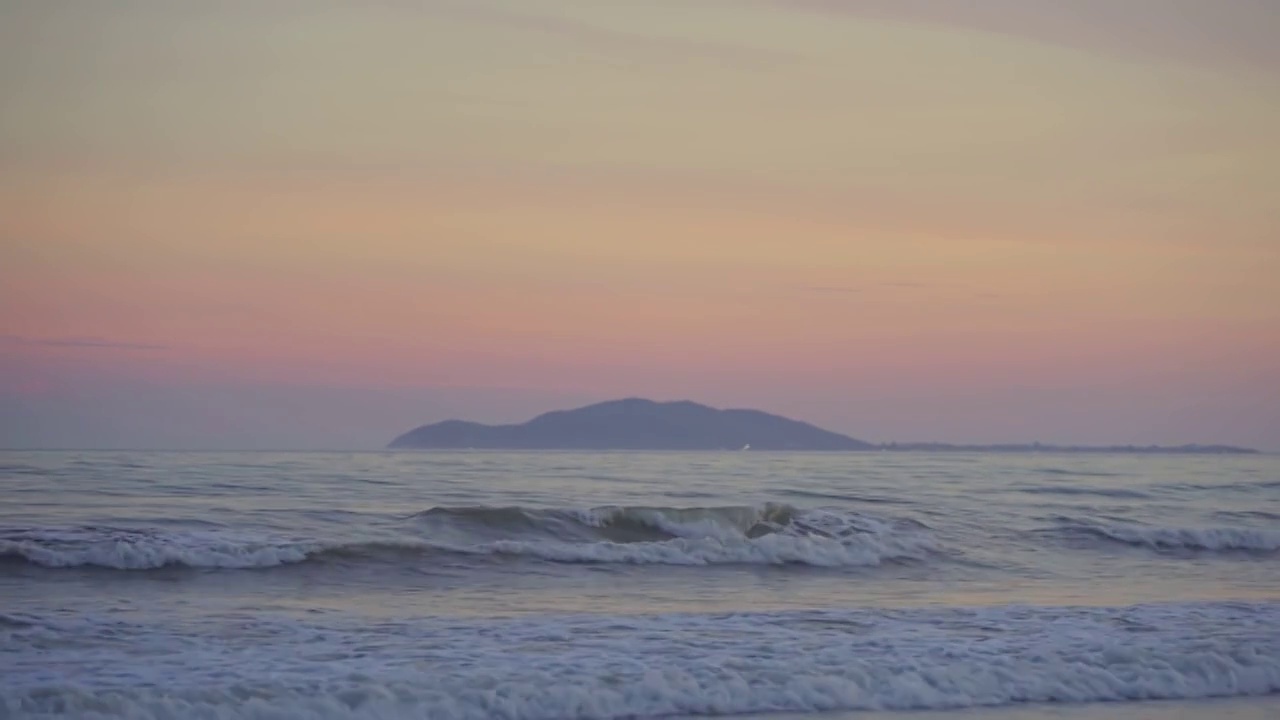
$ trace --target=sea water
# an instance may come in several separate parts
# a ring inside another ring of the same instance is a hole
[[[7,452],[0,459],[0,718],[499,718],[529,720],[723,716],[907,718],[1237,718],[1280,718],[1280,458],[1270,456],[1178,456],[843,453],[247,453]]]

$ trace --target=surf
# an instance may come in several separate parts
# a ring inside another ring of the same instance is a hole
[[[17,718],[64,714],[164,719],[182,717],[440,718],[444,720],[621,720],[625,718],[848,710],[921,711],[1034,704],[1262,696],[1280,693],[1280,603],[1204,602],[1102,607],[1018,606],[888,609],[837,609],[720,614],[558,615],[518,618],[402,618],[373,627],[353,619],[235,621],[239,632],[227,633],[216,623],[173,628],[118,620],[26,615],[0,626],[0,634],[11,647],[39,646],[49,662],[89,661],[94,669],[72,682],[43,674],[38,663],[12,669],[0,694],[0,716]],[[124,687],[105,659],[118,657],[121,638],[130,649],[130,681]],[[384,657],[421,657],[430,661],[387,663]],[[114,640],[103,647],[89,641],[101,636]]]
[[[383,527],[354,529],[350,537],[334,539],[283,537],[226,530],[192,530],[84,527],[0,530],[0,559],[53,569],[94,568],[121,570],[150,570],[179,567],[198,569],[263,569],[306,563],[428,563],[442,555],[525,559],[565,563],[688,565],[806,565],[820,567],[867,567],[889,562],[927,561],[942,550],[929,529],[918,522],[844,511],[801,509],[776,502],[757,506],[679,507],[635,506],[603,506],[583,509],[468,506],[430,508]]]

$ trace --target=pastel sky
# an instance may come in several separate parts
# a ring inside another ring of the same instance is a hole
[[[1280,4],[1270,0],[862,0],[423,0],[339,1],[3,0],[0,20],[0,447],[375,448],[410,426],[454,416],[483,421],[518,421],[541,411],[627,395],[779,411],[869,440],[1230,443],[1280,450],[1280,42]]]

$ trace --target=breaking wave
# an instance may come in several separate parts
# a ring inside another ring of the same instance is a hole
[[[530,558],[553,562],[688,565],[739,564],[793,564],[826,567],[876,566],[886,562],[922,560],[941,551],[928,529],[919,523],[823,510],[801,510],[782,504],[704,508],[604,507],[582,510],[473,507],[434,508],[409,517],[398,527],[340,540],[276,538],[212,531],[185,531],[91,527],[0,531],[0,558],[49,568],[94,567],[121,570],[146,570],[170,567],[217,569],[267,568],[309,562],[425,562],[441,554]]]
[[[83,527],[77,528],[6,531],[0,534],[0,559],[23,561],[48,568],[97,567],[124,570],[142,570],[176,566],[238,569],[271,567],[302,562],[326,549],[319,543],[239,536],[211,531],[183,531]]]
[[[1126,545],[1144,547],[1158,551],[1241,552],[1266,553],[1280,551],[1280,530],[1240,527],[1175,528],[1159,527],[1135,523],[1111,522],[1107,523],[1072,520],[1066,520],[1061,528],[1069,533]]]

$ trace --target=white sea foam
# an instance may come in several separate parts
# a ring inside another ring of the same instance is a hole
[[[699,615],[539,617],[515,620],[409,619],[372,625],[309,625],[262,621],[233,633],[214,624],[176,633],[153,625],[124,629],[115,623],[109,644],[52,642],[42,634],[39,664],[0,655],[0,717],[17,719],[66,715],[84,718],[407,718],[541,720],[590,720],[784,711],[945,709],[1038,702],[1080,702],[1266,695],[1280,692],[1280,603],[1202,603],[1111,608],[1012,608],[882,611],[865,610]],[[9,646],[20,649],[24,634],[18,629]]]
[[[927,536],[896,538],[865,537],[854,539],[841,539],[771,534],[754,538],[682,537],[666,541],[627,543],[600,542],[588,543],[573,543],[553,541],[501,541],[456,549],[462,552],[530,556],[557,562],[693,565],[738,564],[801,564],[821,567],[872,566],[895,560],[924,559],[937,545]]]
[[[53,547],[39,542],[0,540],[0,556],[20,557],[31,563],[50,568],[96,567],[120,570],[148,570],[174,566],[211,569],[257,569],[300,563],[323,555],[343,555],[353,560],[385,553],[393,559],[425,557],[444,552],[471,555],[504,555],[523,556],[556,562],[688,565],[737,564],[804,564],[822,567],[871,566],[894,560],[923,559],[936,545],[927,537],[892,539],[868,538],[854,541],[777,535],[769,535],[751,539],[681,538],[664,541],[626,543],[505,540],[474,544],[431,543],[414,539],[323,544],[318,542],[209,540],[177,536],[100,540],[81,547]]]

